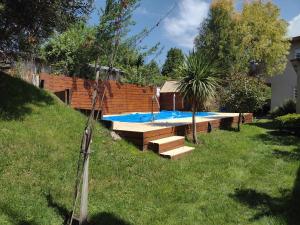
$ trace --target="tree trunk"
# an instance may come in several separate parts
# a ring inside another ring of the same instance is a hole
[[[242,113],[239,113],[238,120],[238,131],[240,131],[240,125],[241,121]]]
[[[192,112],[192,128],[193,138],[193,142],[194,144],[198,144],[197,136],[196,123],[196,119],[195,115],[196,111],[194,106],[193,105]]]

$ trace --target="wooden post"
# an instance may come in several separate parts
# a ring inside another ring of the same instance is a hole
[[[173,111],[175,111],[176,107],[176,94],[174,92],[173,97]]]
[[[154,120],[154,94],[152,97],[152,102],[151,100],[152,104],[151,106],[152,114],[152,123]]]
[[[96,101],[98,92],[98,90],[99,70],[97,70],[96,75],[96,88],[94,89],[93,96],[93,108],[90,115],[88,122],[88,125],[85,131],[84,144],[82,149],[83,159],[84,157],[83,165],[83,169],[82,186],[80,208],[80,212],[79,225],[83,225],[87,224],[88,210],[88,184],[89,168],[89,164],[90,146],[92,142],[91,138],[92,134],[92,122],[95,118],[94,111],[96,105]]]
[[[240,131],[240,125],[241,121],[242,113],[239,113],[238,120],[238,131]]]
[[[193,142],[194,144],[198,144],[197,135],[196,119],[196,108],[194,103],[193,102],[192,111],[192,128],[193,138]]]
[[[85,158],[83,168],[83,172],[82,189],[80,206],[80,225],[83,225],[87,223],[88,211],[88,186],[89,168],[89,161],[90,147],[88,147],[88,149],[84,156]]]

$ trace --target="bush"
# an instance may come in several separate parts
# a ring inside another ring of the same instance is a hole
[[[286,114],[288,115],[281,116],[276,118],[275,121],[276,122],[280,129],[294,131],[298,134],[300,134],[300,114]]]
[[[243,113],[252,112],[258,112],[263,109],[271,95],[270,88],[263,83],[263,82],[256,78],[248,77],[247,75],[239,74],[241,75],[236,75],[227,80],[228,85],[224,87],[223,91],[220,94],[221,107],[226,109],[226,111],[233,112],[239,112]]]
[[[284,102],[282,106],[278,107],[275,107],[270,113],[273,118],[274,118],[285,115],[289,114],[296,113],[296,102],[293,100],[289,100],[285,102]]]

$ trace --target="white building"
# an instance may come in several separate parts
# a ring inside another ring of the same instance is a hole
[[[300,105],[300,90],[299,92],[300,86],[300,76],[298,79],[297,74],[297,73],[293,65],[292,64],[291,60],[299,59],[300,61],[300,36],[298,37],[294,37],[291,41],[291,46],[290,53],[288,56],[288,61],[284,73],[279,75],[275,75],[275,76],[271,78],[272,99],[271,100],[271,109],[273,109],[278,106],[280,106],[286,101],[290,99],[297,101],[298,109]]]

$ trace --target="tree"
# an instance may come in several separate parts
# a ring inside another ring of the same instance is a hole
[[[199,34],[195,40],[195,46],[198,51],[211,52],[216,60],[222,63],[225,67],[226,76],[234,74],[245,74],[256,76],[262,75],[265,76],[271,76],[276,74],[282,72],[286,64],[289,47],[289,41],[286,36],[287,27],[287,23],[280,18],[280,12],[277,6],[270,2],[265,3],[257,0],[245,4],[241,13],[234,10],[234,5],[232,0],[214,0],[211,7],[208,19],[201,26]]]
[[[156,61],[152,60],[146,65],[146,67],[148,71],[148,76],[159,76],[161,75],[159,66],[158,65]]]
[[[135,23],[132,20],[132,13],[136,8],[138,6],[139,0],[127,0],[125,9],[121,14],[122,5],[120,5],[120,1],[114,0],[107,0],[106,6],[100,18],[100,23],[97,28],[96,43],[97,48],[99,51],[99,62],[110,66],[114,65],[126,73],[122,80],[126,82],[142,84],[152,84],[152,80],[146,76],[148,69],[144,62],[145,58],[158,50],[159,43],[150,48],[143,47],[142,49],[137,47],[137,41],[149,31],[144,30],[140,33],[131,37],[127,37],[130,26]]]
[[[43,45],[41,49],[41,53],[46,60],[51,65],[55,72],[67,75],[75,75],[79,76],[82,72],[82,69],[95,58],[94,44],[95,40],[95,27],[87,27],[83,22],[73,25],[66,31],[61,34],[56,34],[48,41]]]
[[[214,0],[207,20],[203,24],[198,35],[195,40],[195,44],[197,51],[204,52],[211,52],[216,61],[225,66],[225,72],[221,75],[229,82],[224,82],[225,94],[221,96],[223,101],[228,110],[239,112],[239,125],[242,112],[252,112],[261,107],[263,95],[259,95],[265,92],[265,88],[262,79],[252,80],[246,76],[261,77],[271,76],[283,71],[286,65],[288,51],[289,49],[289,41],[286,36],[287,27],[287,23],[280,18],[280,10],[270,1],[266,2],[255,0],[245,4],[241,12],[234,10],[234,5],[232,0]]]
[[[233,76],[227,80],[227,86],[222,94],[221,104],[225,107],[226,111],[235,112],[239,113],[238,131],[240,129],[240,125],[242,114],[249,112],[254,112],[262,108],[266,101],[269,97],[269,87],[265,85],[262,81],[254,77],[250,77],[245,74],[242,74]]]
[[[98,55],[101,51],[105,53],[101,40],[105,41],[106,40],[108,45],[110,42],[111,53],[107,54],[108,58],[109,68],[112,69],[121,39],[122,30],[126,26],[127,18],[131,17],[130,11],[135,4],[137,0],[123,0],[119,1],[115,0],[106,0],[106,7],[107,13],[103,15],[100,21],[100,24],[96,38],[95,47]],[[90,145],[92,142],[93,126],[94,128],[96,105],[99,95],[99,70],[96,74],[95,84],[92,96],[92,109],[86,125],[84,133],[82,137],[80,157],[78,161],[78,167],[77,176],[75,184],[75,197],[73,203],[73,209],[69,223],[72,224],[75,217],[75,214],[77,199],[79,195],[79,189],[81,189],[80,211],[79,224],[87,224],[88,208],[88,183],[89,165]],[[99,59],[99,54],[96,59],[95,67],[98,67]],[[107,35],[111,35],[112,40],[107,40]],[[103,82],[104,86],[104,94],[106,90],[106,82]],[[110,73],[113,70],[109,70]],[[100,107],[98,110],[102,110]]]
[[[123,40],[126,36],[129,31],[129,27],[134,24],[132,19],[132,15],[133,11],[137,8],[139,0],[125,0],[121,1],[117,0],[106,0],[106,4],[104,9],[102,9],[102,13],[100,17],[99,25],[97,26],[96,41],[96,48],[98,52],[98,58],[96,61],[100,60],[102,63],[112,67],[115,62],[119,48]],[[125,44],[123,47],[127,45]]]
[[[16,1],[6,0],[1,0],[0,19],[0,50],[7,53],[23,51],[28,52],[32,52],[41,42],[55,31],[64,31],[71,24],[83,19],[90,13],[92,5],[92,0],[76,0],[72,1],[66,0],[41,1],[35,0],[20,0]]]
[[[89,64],[103,65],[111,67],[117,67],[123,71],[128,72],[124,80],[130,82],[142,84],[151,84],[160,80],[158,76],[155,76],[155,79],[150,78],[151,70],[144,62],[145,58],[150,55],[155,53],[158,49],[159,43],[150,48],[138,48],[135,43],[139,36],[146,31],[128,38],[127,34],[130,27],[133,23],[131,16],[139,1],[140,0],[107,0],[101,15],[99,25],[91,27],[82,22],[73,25],[66,31],[62,33],[57,33],[44,44],[41,49],[41,53],[54,70],[56,72],[68,75],[89,77],[94,79],[95,75],[94,70]]]
[[[283,72],[287,62],[287,56],[289,52],[290,43],[286,35],[287,33],[287,22],[280,18],[280,9],[270,1],[271,2],[264,3],[261,1],[254,1],[251,3],[245,3],[241,16],[242,19],[238,25],[242,37],[241,45],[244,50],[244,53],[247,53],[244,58],[249,60],[247,61],[251,63],[250,71],[250,75],[259,76],[261,75],[266,76],[271,76]]]
[[[131,17],[132,12],[136,7],[138,0],[125,1],[111,0],[107,0],[101,15],[99,25],[91,27],[82,22],[72,26],[66,31],[62,33],[56,34],[48,41],[43,45],[42,50],[43,55],[51,65],[55,72],[63,73],[67,75],[85,76],[94,77],[94,72],[91,67],[86,65],[93,63],[107,66],[116,67],[125,70],[130,66],[130,67],[134,66],[138,68],[143,66],[143,61],[149,52],[142,52],[135,48],[130,44],[130,40],[134,37],[127,38],[127,33],[131,24],[133,24]],[[126,1],[126,7],[121,3]]]
[[[139,70],[140,67],[144,65],[144,60],[145,62],[144,57],[142,54],[139,54],[137,58],[136,63],[135,62],[137,70]]]
[[[184,55],[181,49],[176,48],[172,48],[168,51],[166,60],[162,68],[162,75],[175,79],[179,78],[179,74],[177,73],[177,69],[183,64],[184,60]]]
[[[149,84],[152,85],[160,86],[166,81],[167,77],[161,75],[160,68],[156,61],[152,60],[145,66],[146,68],[146,74],[148,81],[149,79]]]
[[[218,82],[216,78],[220,73],[218,68],[208,55],[205,55],[200,52],[196,53],[193,52],[186,58],[183,65],[179,68],[178,73],[183,77],[180,81],[179,87],[179,91],[186,100],[191,104],[192,108],[192,122],[193,142],[198,143],[197,139],[196,122],[196,114],[197,110],[203,110],[206,102],[210,99],[214,97],[216,93],[216,89],[218,85]]]
[[[194,43],[197,51],[201,51],[204,54],[209,54],[218,61],[222,62],[222,66],[224,70],[223,77],[228,75],[226,73],[234,73],[233,71],[238,70],[233,67],[238,67],[239,61],[235,59],[237,53],[235,43],[235,31],[236,23],[235,19],[234,2],[233,0],[213,0],[211,6],[210,11],[208,17],[202,24],[199,29],[199,33],[195,39]]]
[[[138,84],[143,85],[154,85],[159,86],[163,84],[166,79],[166,77],[161,75],[159,67],[156,62],[153,59],[150,63],[143,65],[138,68],[135,66],[130,67],[130,66],[123,70],[127,73],[123,79],[123,82]]]

